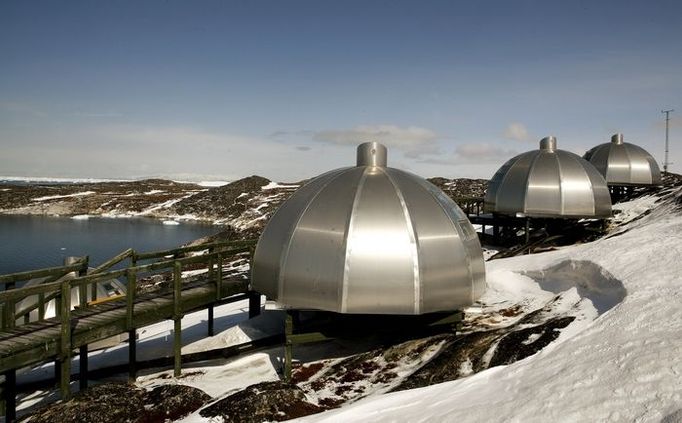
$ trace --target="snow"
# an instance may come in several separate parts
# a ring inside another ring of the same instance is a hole
[[[46,177],[30,177],[8,176],[0,176],[0,181],[17,182],[44,183],[53,183],[64,184],[69,183],[73,184],[88,183],[115,182],[129,182],[132,180],[126,179],[110,179],[88,178],[68,178]]]
[[[146,195],[151,195],[166,192],[163,190],[153,189],[155,190],[151,190],[143,193]]]
[[[49,200],[66,198],[75,197],[86,196],[91,195],[96,193],[93,191],[83,191],[85,192],[80,192],[72,194],[62,195],[58,195],[48,196],[33,198],[32,201],[44,201]]]
[[[196,194],[198,192],[191,192],[191,193],[176,199],[169,200],[165,202],[151,206],[138,214],[142,216],[150,214],[158,210],[171,207],[171,206]]]
[[[88,220],[90,217],[90,215],[85,214],[83,215],[76,215],[71,217],[72,220]]]
[[[230,183],[230,181],[202,181],[197,183],[197,185],[204,187],[218,187],[226,185]]]
[[[279,184],[275,182],[270,182],[270,183],[266,185],[261,187],[262,190],[266,190],[280,188],[298,188],[299,186],[300,185],[292,184],[289,185]]]

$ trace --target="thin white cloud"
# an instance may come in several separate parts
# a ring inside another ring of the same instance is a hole
[[[493,163],[505,161],[519,153],[512,149],[507,149],[497,146],[485,143],[472,143],[470,144],[462,144],[457,146],[452,154],[423,159],[418,162],[422,163],[442,165]]]
[[[14,114],[20,114],[33,116],[38,117],[45,117],[48,115],[46,113],[30,105],[22,103],[16,102],[8,102],[4,101],[0,103],[0,111],[6,112]]]
[[[125,116],[121,113],[115,112],[89,112],[77,111],[73,112],[73,116],[79,117],[90,118],[117,118]]]
[[[526,142],[530,141],[530,137],[527,129],[523,123],[515,122],[508,125],[503,134],[504,138],[513,140],[517,141]]]
[[[402,127],[386,124],[380,125],[361,125],[351,129],[334,129],[315,132],[312,137],[314,141],[322,142],[340,145],[356,145],[363,142],[376,141],[404,152],[406,157],[417,158],[425,154],[437,154],[440,150],[437,140],[438,136],[434,131],[424,128],[414,126]]]

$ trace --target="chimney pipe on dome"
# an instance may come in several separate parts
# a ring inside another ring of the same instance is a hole
[[[366,142],[357,146],[357,166],[370,166],[387,167],[387,148],[383,145],[377,142]]]
[[[611,138],[611,142],[618,145],[623,144],[624,137],[622,133],[615,133]]]
[[[556,137],[552,136],[550,136],[543,138],[540,142],[540,149],[544,151],[553,152],[556,150]]]

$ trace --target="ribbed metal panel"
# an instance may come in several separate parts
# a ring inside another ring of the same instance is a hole
[[[595,168],[585,160],[572,153],[556,148],[556,137],[547,137],[540,141],[540,149],[520,154],[506,162],[494,175],[490,182],[485,199],[485,211],[523,217],[562,217],[567,218],[590,217],[609,217],[611,213],[611,204],[608,188],[604,179]]]
[[[275,213],[261,235],[254,258],[252,277],[253,288],[286,307],[300,309],[314,309],[345,313],[372,314],[416,314],[457,309],[472,304],[485,290],[485,273],[482,252],[476,233],[465,215],[454,202],[438,188],[416,175],[386,166],[386,148],[379,143],[366,143],[358,146],[358,166],[336,170],[317,177],[299,190]]]
[[[624,142],[622,134],[613,134],[610,143],[601,144],[588,151],[583,157],[595,166],[598,171],[606,180],[608,185],[636,186],[657,185],[661,184],[661,175],[660,170],[654,158],[644,149],[636,145]]]

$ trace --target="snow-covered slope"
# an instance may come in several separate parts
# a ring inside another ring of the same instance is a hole
[[[643,212],[649,207],[656,206],[652,212],[618,230],[619,235],[604,238],[592,243],[567,247],[553,252],[487,262],[488,277],[494,284],[483,301],[511,302],[541,297],[541,289],[566,289],[581,292],[593,305],[593,311],[602,314],[575,333],[565,332],[554,342],[537,354],[507,366],[494,367],[469,377],[428,387],[366,398],[348,406],[302,419],[311,422],[337,422],[360,421],[366,422],[503,421],[663,421],[678,421],[682,416],[682,211],[678,191],[677,196],[655,206],[650,197],[620,205],[626,216],[632,211]],[[609,287],[598,293],[600,286],[584,286],[591,281],[604,279],[593,271],[599,267],[622,284],[626,291],[624,299],[609,298]],[[572,287],[561,269],[574,271],[576,284]],[[605,297],[613,308],[604,310]],[[509,282],[506,286],[499,283],[506,278]]]

